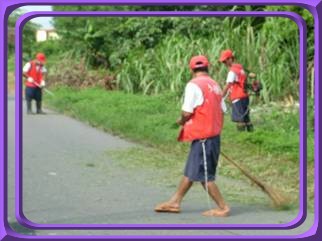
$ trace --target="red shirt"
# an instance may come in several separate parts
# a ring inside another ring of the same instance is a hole
[[[29,70],[26,74],[29,77],[33,78],[36,83],[37,84],[32,83],[28,81],[25,82],[25,85],[28,87],[34,88],[39,87],[35,84],[41,85],[40,84],[43,79],[42,68],[42,66],[38,66],[39,68],[38,67],[37,69],[37,65],[35,61],[32,61],[30,62],[31,66]]]
[[[247,92],[245,87],[247,79],[247,76],[243,69],[243,66],[239,64],[233,64],[230,69],[230,71],[234,72],[236,75],[236,80],[235,82],[230,84],[230,92],[231,90],[230,96],[230,100],[233,101],[239,99],[245,98],[249,96]]]
[[[223,114],[221,106],[222,96],[222,91],[219,85],[212,79],[208,76],[200,76],[191,80],[191,82],[197,85],[202,91],[204,100],[202,105],[198,106],[195,108],[191,118],[187,121],[181,129],[178,139],[180,141],[191,141],[199,139],[204,139],[220,135],[223,125]]]

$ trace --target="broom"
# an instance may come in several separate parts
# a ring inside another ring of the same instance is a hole
[[[52,96],[55,96],[55,94],[47,89],[48,88],[42,87],[38,84],[39,83],[33,82],[37,87],[42,89],[47,93]]]
[[[287,206],[288,202],[289,201],[278,192],[271,187],[270,187],[262,182],[257,178],[249,173],[246,169],[239,164],[234,161],[221,151],[221,155],[224,156],[225,159],[236,167],[247,177],[258,186],[261,188],[263,192],[264,192],[270,197],[273,202],[275,207],[277,208],[281,208]]]

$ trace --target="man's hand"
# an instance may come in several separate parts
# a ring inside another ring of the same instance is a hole
[[[227,109],[228,110],[224,99],[222,99],[221,104],[221,108],[224,113],[227,113]]]
[[[46,85],[44,80],[42,80],[39,86],[41,88],[45,87]]]
[[[231,84],[226,84],[226,85],[223,90],[222,94],[223,98],[225,98],[227,94],[228,91],[230,90]]]
[[[182,122],[182,118],[178,118],[176,122],[178,125],[183,125]]]
[[[35,80],[31,77],[28,77],[27,80],[28,82],[33,83],[34,81]]]

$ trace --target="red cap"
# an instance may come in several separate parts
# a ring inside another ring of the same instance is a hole
[[[45,54],[41,53],[37,53],[36,56],[36,58],[39,62],[44,63],[46,62],[46,58]]]
[[[209,62],[207,58],[208,57],[206,57],[202,55],[198,55],[200,56],[195,56],[191,58],[189,66],[190,66],[190,69],[194,69],[198,68],[207,67],[209,66]]]
[[[232,51],[233,50],[228,49],[223,51],[222,50],[219,61],[222,62],[226,61],[229,57],[230,58],[234,57],[234,55]]]

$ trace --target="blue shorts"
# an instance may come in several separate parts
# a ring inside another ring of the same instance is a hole
[[[35,87],[37,88],[27,87],[25,89],[25,98],[27,101],[31,101],[33,99],[37,101],[37,102],[41,102],[42,100],[42,92],[41,88]]]
[[[232,103],[232,113],[231,117],[233,122],[239,122],[248,123],[250,122],[249,109],[249,99],[248,97],[246,98],[241,99],[234,103]]]
[[[190,181],[205,182],[205,174],[204,163],[202,143],[200,140],[194,140],[191,144],[191,148],[185,168],[184,172],[184,176],[188,177]],[[205,144],[206,155],[207,167],[207,175],[208,181],[214,181],[215,179],[216,170],[220,151],[220,135],[206,139]]]

